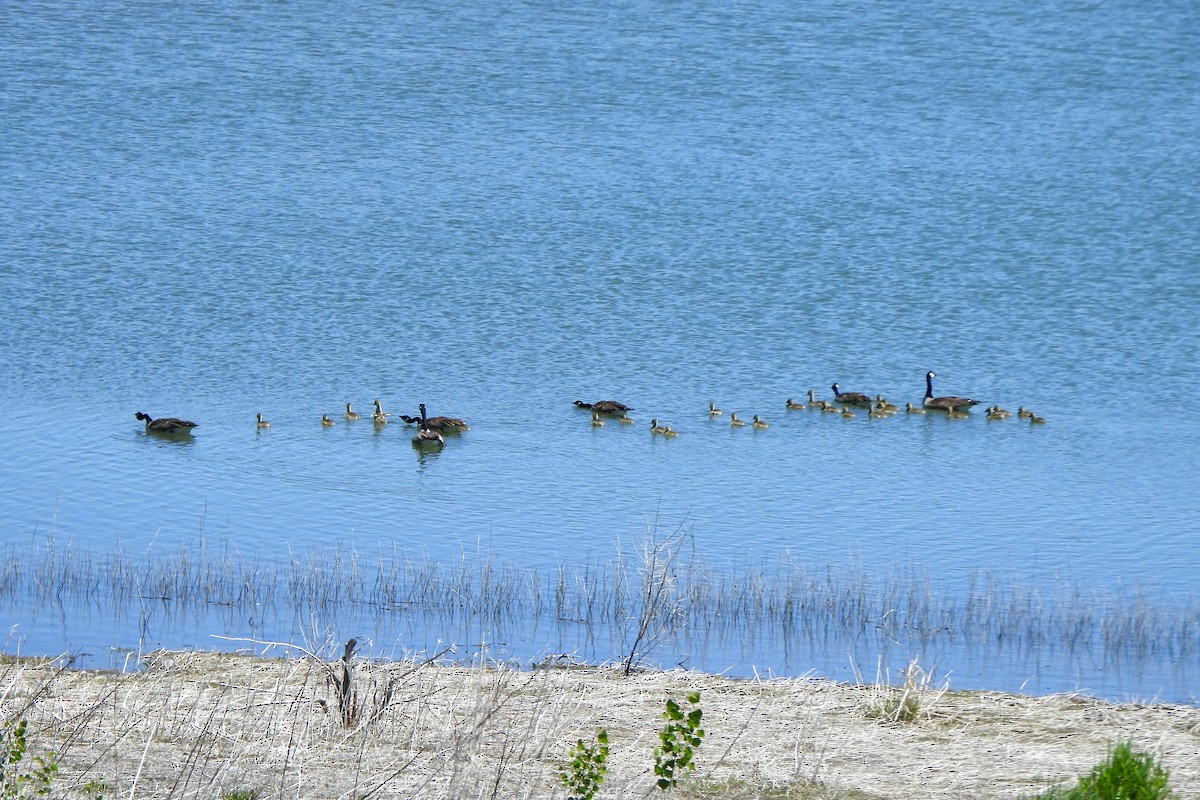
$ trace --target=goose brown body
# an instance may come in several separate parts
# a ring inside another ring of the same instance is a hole
[[[198,427],[197,423],[184,419],[165,417],[155,419],[139,411],[135,413],[135,418],[145,423],[146,432],[173,434],[183,434],[190,433],[192,429]]]
[[[927,389],[923,403],[925,408],[947,411],[965,411],[978,404],[980,401],[964,397],[954,396],[933,397],[932,380],[936,373],[930,370],[926,375]]]
[[[463,419],[444,416],[430,417],[424,421],[424,425],[428,429],[443,433],[469,430],[469,426]]]
[[[580,400],[576,400],[572,403],[577,407],[594,411],[601,414],[618,416],[626,412],[634,409],[620,402],[611,400],[601,400],[590,404]]]
[[[834,396],[834,400],[840,404],[850,406],[858,406],[870,408],[872,404],[872,399],[863,393],[855,392],[839,392],[839,385],[836,383],[831,386]]]

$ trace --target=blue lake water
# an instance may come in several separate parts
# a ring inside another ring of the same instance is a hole
[[[824,3],[623,3],[576,9],[535,2],[451,9],[405,2],[331,11],[322,3],[92,6],[34,2],[5,12],[0,54],[0,536],[15,564],[33,564],[67,548],[97,563],[117,552],[135,561],[212,548],[267,568],[341,552],[445,565],[494,561],[526,574],[630,558],[648,534],[685,530],[696,561],[717,573],[791,565],[874,581],[916,582],[951,604],[981,575],[1011,593],[1113,598],[1177,620],[1183,645],[1119,668],[1096,653],[996,653],[977,643],[927,653],[923,644],[847,640],[783,652],[777,642],[722,638],[658,648],[647,659],[737,673],[834,674],[935,657],[954,685],[1195,700],[1200,667],[1195,577],[1200,570],[1200,418],[1193,393],[1200,375],[1200,22],[1191,3],[884,4],[862,7]],[[10,651],[48,653],[162,646],[224,646],[216,636],[296,640],[312,625],[344,639],[368,628],[377,651],[478,643],[489,632],[348,614],[199,614],[188,622],[88,605],[85,592],[51,604],[17,588],[0,596]],[[883,420],[784,410],[786,398],[830,397],[830,385],[920,403],[926,370],[937,370],[935,390],[981,399],[970,419],[900,414]],[[414,452],[409,427],[366,420],[375,398],[390,412],[460,415],[472,428],[434,455]],[[619,659],[622,642],[586,645],[544,623],[526,638],[509,627],[501,656],[529,660],[551,651]],[[132,416],[136,410],[200,422],[190,441],[150,437]],[[572,399],[626,401],[637,423],[593,428]],[[980,408],[1034,408],[1048,423],[986,420]],[[769,430],[731,429],[727,412],[764,416]],[[652,417],[681,432],[672,441],[649,435]],[[340,419],[349,400],[365,420]]]

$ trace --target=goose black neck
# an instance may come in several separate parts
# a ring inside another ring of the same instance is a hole
[[[422,430],[428,430],[426,419],[426,407],[424,403],[419,404],[419,408],[421,416],[421,426]]]
[[[839,389],[838,383],[834,383],[831,388],[833,393],[835,396],[839,394],[840,394]]]
[[[932,387],[932,373],[927,373],[926,378],[927,385],[926,398],[930,398],[933,396]]]

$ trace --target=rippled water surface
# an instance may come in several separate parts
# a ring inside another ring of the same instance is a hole
[[[569,9],[536,2],[445,9],[401,2],[331,14],[324,4],[128,4],[118,9],[33,3],[3,17],[0,160],[0,536],[20,564],[68,547],[97,560],[219,546],[250,563],[277,564],[332,550],[445,564],[492,560],[522,570],[607,564],[636,552],[647,532],[687,531],[695,560],[716,571],[791,564],[888,580],[912,577],[950,603],[981,574],[1017,591],[1133,597],[1198,629],[1200,422],[1192,393],[1200,378],[1200,25],[1190,3],[972,4],[706,3],[633,2]],[[214,644],[211,634],[297,639],[303,623],[285,613],[273,627],[233,615],[179,627],[112,612],[65,613],[13,591],[0,599],[12,651],[41,652]],[[939,655],[954,684],[1195,700],[1200,648],[1196,645],[1118,670],[1094,653],[1060,664],[953,649]],[[784,409],[784,400],[831,386],[920,403],[926,370],[937,370],[935,390],[1044,414],[1046,425],[901,414],[881,420]],[[876,645],[782,653],[773,644],[709,641],[686,663],[713,670],[835,673],[880,653]],[[464,416],[472,430],[424,456],[409,446],[413,428],[365,420],[375,398],[393,413]],[[632,405],[636,424],[593,428],[570,401],[614,398]],[[378,629],[377,650],[458,638],[433,622]],[[149,437],[132,415],[139,410],[201,423],[186,441]],[[573,643],[541,632],[507,654],[526,660]],[[771,427],[739,430],[704,413],[709,401]],[[312,619],[345,638],[362,620]],[[649,435],[652,417],[680,431],[672,441]],[[347,400],[365,415],[355,424],[340,419]],[[921,647],[888,651],[901,665]],[[666,645],[649,660],[683,659]]]

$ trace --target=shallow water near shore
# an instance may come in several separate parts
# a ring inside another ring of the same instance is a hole
[[[1199,377],[1200,215],[1196,93],[1200,39],[1187,4],[969,8],[939,2],[915,12],[776,3],[678,8],[649,3],[568,12],[534,3],[449,13],[393,6],[330,17],[321,6],[123,9],[91,14],[32,3],[0,49],[12,78],[0,91],[6,134],[0,148],[0,371],[0,532],[19,569],[68,548],[98,563],[118,552],[136,564],[216,549],[269,571],[337,552],[426,564],[506,564],[522,573],[634,563],[642,542],[680,528],[704,568],[731,578],[786,563],[882,585],[927,586],[941,606],[960,604],[984,575],[1002,596],[1107,597],[1172,618],[1185,641],[1197,618],[1200,422],[1187,405]],[[650,655],[734,672],[839,673],[884,654],[889,670],[920,654],[973,685],[1196,701],[1197,646],[1115,664],[1100,651],[999,657],[978,642],[811,638],[797,651],[720,636]],[[212,636],[377,635],[379,646],[481,645],[455,622],[387,619],[343,607],[323,618],[278,609],[269,627],[254,613],[193,615],[189,624],[84,598],[58,605],[17,589],[1,595],[11,650],[36,653],[213,644]],[[830,385],[920,404],[926,370],[936,370],[935,390],[1044,414],[1047,424],[898,413],[882,420],[784,409],[786,398],[830,397]],[[394,415],[429,411],[466,418],[472,427],[437,453],[414,452],[411,427],[341,419],[347,401],[366,416],[376,398]],[[612,659],[623,640],[588,651],[576,634],[531,618],[503,656],[530,662],[555,651]],[[593,428],[572,399],[626,401],[637,423]],[[200,422],[191,438],[154,438],[132,416],[136,410]],[[769,430],[731,429],[728,412],[768,419]],[[671,441],[649,434],[652,417],[681,432]]]

